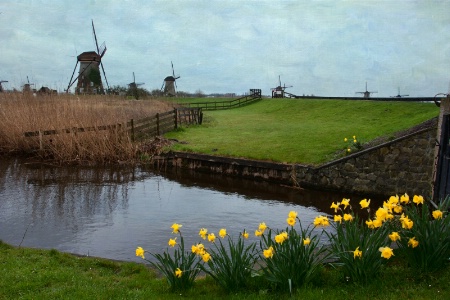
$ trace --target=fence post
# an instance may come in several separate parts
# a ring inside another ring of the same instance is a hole
[[[42,153],[43,150],[43,135],[41,130],[40,129],[38,133],[39,135],[39,148]]]
[[[174,108],[174,121],[175,129],[179,128],[178,127],[178,113],[176,108]]]
[[[134,119],[132,119],[130,120],[131,130],[131,138],[132,142],[135,142],[134,126]]]
[[[157,133],[157,136],[160,136],[160,128],[159,124],[160,126],[159,121],[159,113],[157,113],[156,116]]]

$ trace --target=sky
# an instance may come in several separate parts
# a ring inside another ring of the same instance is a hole
[[[243,94],[254,88],[262,89],[263,95],[271,95],[271,89],[280,84],[290,86],[286,91],[298,95],[353,97],[366,90],[376,92],[371,96],[388,97],[403,94],[416,97],[432,97],[438,93],[450,93],[450,1],[360,0],[339,1],[283,0],[236,1],[196,0],[135,0],[57,0],[2,0],[0,4],[0,80],[9,80],[2,86],[7,89],[20,89],[28,80],[38,88],[44,85],[62,92],[67,88],[76,63],[76,56],[83,52],[96,50],[91,23],[93,19],[99,44],[105,42],[107,50],[102,60],[109,86],[124,86],[133,81],[133,71],[137,82],[145,83],[142,87],[148,90],[160,89],[166,76],[172,75],[171,61],[179,78],[176,82],[178,90],[193,93],[199,90],[206,94],[215,93],[230,93]]]

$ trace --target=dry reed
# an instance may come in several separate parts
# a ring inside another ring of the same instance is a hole
[[[58,95],[36,96],[18,93],[1,93],[0,98],[0,153],[34,153],[42,157],[54,159],[60,162],[80,162],[84,161],[101,163],[133,160],[139,152],[140,144],[132,143],[126,131],[117,129],[73,133],[75,132],[43,136],[42,141],[37,136],[25,138],[24,132],[43,130],[59,130],[76,127],[81,128],[97,126],[122,124],[122,129],[129,119],[136,119],[153,116],[157,113],[173,110],[173,103],[167,102],[162,99],[140,100],[126,100],[118,96],[90,96]]]

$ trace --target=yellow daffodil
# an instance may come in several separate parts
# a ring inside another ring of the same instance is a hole
[[[380,228],[382,226],[383,222],[381,219],[375,218],[372,223],[375,229],[376,228]]]
[[[142,258],[143,259],[145,259],[144,252],[145,254],[145,250],[141,247],[137,247],[136,252],[136,256],[138,256]]]
[[[294,220],[297,216],[299,214],[295,211],[290,211],[288,217],[290,218],[294,218]]]
[[[343,198],[342,202],[341,200],[341,205],[345,206],[344,207],[344,209],[346,209],[348,205],[349,207],[350,203],[349,205],[350,199]]]
[[[416,237],[411,237],[413,238],[410,238],[408,242],[408,246],[411,246],[413,248],[417,247],[419,244],[419,242],[414,238]]]
[[[355,139],[354,138],[353,143],[357,143],[357,140]]]
[[[197,244],[192,246],[191,251],[195,254],[199,255],[203,255],[205,252],[204,245],[200,243]]]
[[[353,137],[354,141],[356,138],[356,136],[354,134]]]
[[[411,220],[406,216],[405,217],[402,213],[402,217],[401,215],[400,219],[402,226],[403,229],[411,229],[413,226],[413,221]]]
[[[268,247],[270,248],[264,250],[263,253],[263,254],[265,258],[272,258],[274,253],[274,250],[272,246]]]
[[[334,215],[334,222],[339,223],[337,222],[341,223],[342,221],[342,216],[340,215]]]
[[[319,216],[315,218],[313,224],[316,226],[320,226],[325,227],[329,226],[329,222],[328,217],[324,216]]]
[[[305,238],[307,239],[303,239],[303,243],[305,246],[310,244],[311,241],[309,237]]]
[[[247,231],[246,233],[245,229],[242,234],[242,236],[245,238],[243,239],[248,239],[249,235]]]
[[[361,200],[359,204],[360,204],[362,210],[363,209],[368,208],[370,204],[370,202],[371,200],[369,200],[365,199]]]
[[[436,210],[432,212],[433,218],[436,219],[442,219],[443,217],[443,212],[439,210]]]
[[[393,249],[392,249],[389,247],[380,247],[379,250],[381,253],[381,257],[388,259],[395,254],[393,254]]]
[[[424,202],[424,200],[423,196],[419,195],[414,195],[413,200],[414,203],[418,205],[421,204],[425,203]]]
[[[406,193],[400,197],[400,203],[404,204],[408,204],[410,199],[409,200],[409,195]]]
[[[208,233],[208,241],[214,243],[216,238],[215,234],[214,233],[210,233],[209,235]]]
[[[204,239],[206,239],[207,231],[208,233],[207,229],[203,228],[201,228],[199,232],[199,235]]]
[[[179,269],[181,268],[177,268],[175,271],[175,275],[178,279],[179,278],[181,277],[183,272]]]
[[[211,257],[209,253],[207,252],[206,252],[202,255],[202,259],[204,262],[208,262],[209,261]]]
[[[378,209],[375,214],[377,219],[378,219],[382,221],[384,221],[385,220],[388,213],[388,210],[386,208],[382,207],[378,208]]]
[[[351,149],[349,148],[347,148],[347,152],[351,152]]]
[[[197,245],[192,245],[191,249],[192,253],[196,254],[198,250]]]
[[[182,225],[175,223],[170,227],[173,229],[173,233],[178,233],[180,228],[182,227]]]
[[[219,235],[222,239],[223,238],[227,235],[226,229],[222,228],[221,230],[220,228]]]
[[[294,226],[296,222],[296,219],[294,218],[288,217],[286,220],[286,222],[289,224],[287,225]]]
[[[390,199],[389,197],[388,203],[392,205],[395,205],[399,203],[399,196],[397,195],[395,196],[390,196]]]
[[[176,238],[172,239],[169,239],[168,244],[170,247],[174,247],[177,243],[176,242]]]
[[[259,232],[260,230],[263,234],[264,232],[267,227],[265,223],[264,222],[259,224],[259,227],[258,230],[259,228]]]
[[[352,221],[353,220],[353,216],[350,214],[344,214],[343,218],[344,218],[345,221]]]
[[[373,221],[371,219],[367,219],[369,220],[365,220],[367,221],[365,222],[368,227],[368,228],[373,229],[375,228],[373,224]]]
[[[339,208],[340,203],[338,202],[336,205],[333,201],[330,208],[334,209],[335,211],[336,214],[337,212],[337,211]]]
[[[255,236],[262,236],[263,232],[259,230],[256,230],[255,232]]]
[[[390,240],[394,242],[401,239],[399,233],[397,232],[392,232],[389,236],[389,238],[392,239]]]
[[[359,250],[359,248],[358,246],[355,250],[354,252],[353,250],[354,255],[354,259],[358,258],[356,257],[362,258],[362,251]]]
[[[399,214],[403,212],[403,207],[400,205],[396,205],[394,208],[394,212],[397,214]]]
[[[282,244],[288,237],[287,232],[283,232],[275,236],[275,241],[280,244]]]
[[[349,140],[346,138],[344,138],[344,142],[347,142]]]

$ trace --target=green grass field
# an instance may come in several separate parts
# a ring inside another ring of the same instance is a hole
[[[381,277],[364,286],[346,283],[338,271],[325,267],[319,278],[309,285],[296,290],[291,298],[288,293],[269,291],[267,283],[261,281],[261,277],[255,277],[250,289],[234,294],[226,294],[209,277],[198,280],[192,289],[183,294],[169,292],[167,283],[144,264],[115,262],[104,259],[79,257],[52,250],[43,250],[12,247],[0,241],[0,299],[181,299],[275,299],[344,299],[450,299],[450,267],[433,276],[417,278],[394,258],[388,264]]]
[[[336,158],[339,152],[346,148],[345,137],[350,138],[355,135],[358,141],[364,144],[378,137],[384,137],[388,138],[396,132],[409,128],[439,115],[439,108],[433,103],[360,101],[348,100],[318,100],[264,99],[258,102],[244,107],[226,110],[210,111],[205,111],[203,125],[184,128],[178,131],[167,133],[165,137],[177,139],[182,142],[173,146],[173,150],[270,161],[291,163],[318,164]]]

